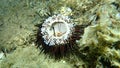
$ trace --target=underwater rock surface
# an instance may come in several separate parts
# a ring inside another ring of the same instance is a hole
[[[118,0],[66,0],[17,0],[0,0],[0,68],[120,68],[120,1]],[[86,26],[85,26],[83,35],[82,35],[80,40],[76,41],[79,48],[78,50],[74,51],[72,55],[56,60],[53,58],[49,58],[49,56],[43,53],[40,53],[40,49],[39,49],[35,46],[36,34],[38,29],[39,28],[35,26],[44,22],[44,20],[55,14],[60,14],[65,15],[71,17],[75,23],[75,24],[84,25],[88,25]]]

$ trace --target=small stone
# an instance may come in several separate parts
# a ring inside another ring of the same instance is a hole
[[[0,54],[0,60],[4,57],[4,53],[2,51]]]
[[[120,13],[117,13],[116,15],[116,19],[120,19]]]

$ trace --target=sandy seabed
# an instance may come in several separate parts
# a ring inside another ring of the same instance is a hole
[[[118,0],[67,0],[18,0],[0,0],[0,68],[120,68],[120,17],[120,1]],[[57,60],[53,58],[49,58],[49,56],[43,53],[40,53],[40,49],[35,46],[36,35],[37,33],[38,27],[35,26],[38,24],[43,23],[45,19],[46,19],[50,16],[54,15],[55,14],[61,14],[66,15],[72,18],[75,24],[84,25],[90,25],[86,27],[85,26],[84,33],[81,39],[77,41],[77,43],[80,48],[74,55],[70,55],[70,57],[65,57],[58,60]]]

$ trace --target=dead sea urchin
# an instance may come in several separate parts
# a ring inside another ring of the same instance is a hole
[[[65,54],[69,52],[75,47],[77,46],[75,46],[76,44],[76,40],[79,40],[80,38],[81,33],[82,35],[83,30],[80,30],[80,27],[74,24],[71,19],[67,16],[66,16],[59,14],[57,15],[53,15],[55,16],[50,17],[43,22],[45,23],[42,23],[39,27],[38,33],[37,36],[37,43],[39,47],[42,45],[42,50],[44,53],[48,53],[52,55],[52,56],[54,55],[55,57],[59,57],[67,55]]]

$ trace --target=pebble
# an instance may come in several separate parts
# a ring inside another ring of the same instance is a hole
[[[117,13],[116,16],[117,19],[120,19],[120,13]]]

